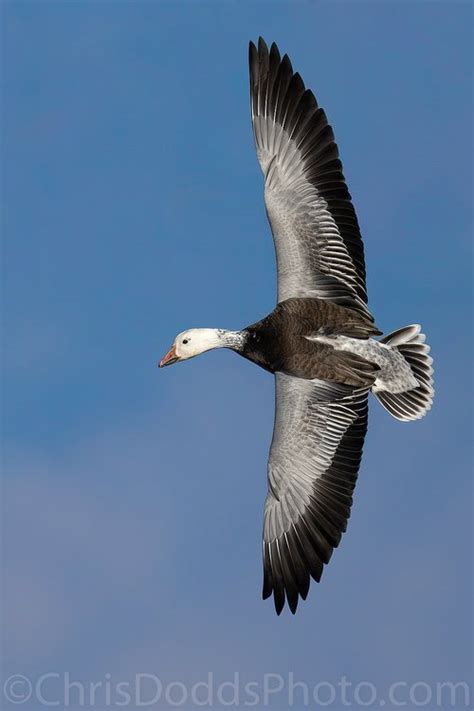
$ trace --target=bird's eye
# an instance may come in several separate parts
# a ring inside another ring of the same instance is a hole
[[[187,344],[188,343],[188,339],[184,339],[182,342],[183,344]]]

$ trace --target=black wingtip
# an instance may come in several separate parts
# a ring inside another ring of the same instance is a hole
[[[258,81],[261,74],[265,75],[265,73],[272,69],[276,73],[281,60],[279,49],[275,42],[271,43],[270,50],[264,39],[260,36],[255,44],[251,39],[248,46],[248,57],[251,76],[255,85]]]
[[[249,64],[250,82],[250,87],[252,92],[252,88],[258,84],[259,68],[259,58],[258,51],[254,43],[250,40],[249,45],[248,60]]]
[[[248,55],[250,64],[252,64],[255,60],[256,58],[258,61],[258,51],[256,46],[253,41],[249,41],[248,50]]]
[[[284,607],[285,603],[285,597],[286,599],[285,593],[283,587],[279,587],[273,590],[273,598],[274,602],[275,610],[278,616],[280,615]]]
[[[278,599],[274,598],[274,603],[275,609],[277,616],[280,616],[284,606],[284,601],[282,602],[276,600]]]
[[[275,67],[275,72],[281,60],[280,53],[278,47],[275,42],[273,42],[270,48],[270,65]]]
[[[290,600],[288,597],[288,604],[292,615],[295,615],[298,605],[298,596],[296,595],[295,597]]]
[[[268,47],[263,37],[259,36],[258,43],[258,49],[260,54],[268,54]]]
[[[270,578],[269,580],[269,576],[265,575],[262,590],[262,599],[264,600],[268,599],[271,595],[273,591],[273,587]]]
[[[293,69],[291,61],[288,55],[286,54],[285,53],[281,61],[282,68],[284,69],[287,74],[292,75],[293,73]]]

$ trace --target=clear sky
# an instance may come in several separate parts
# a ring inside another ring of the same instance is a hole
[[[265,674],[290,672],[308,684],[371,681],[382,695],[388,684],[469,679],[472,611],[471,414],[471,55],[471,4],[466,2],[46,2],[3,3],[4,321],[4,675],[22,674],[34,680],[48,671],[85,681],[128,680],[143,672],[189,686],[212,672],[217,680],[262,680]],[[368,436],[349,529],[323,577],[294,617],[287,612],[277,619],[271,601],[261,602],[261,533],[267,457],[273,421],[273,377],[230,352],[215,352],[160,372],[155,365],[180,330],[194,326],[243,327],[268,313],[276,303],[273,247],[262,201],[262,176],[255,156],[248,109],[247,43],[260,35],[277,42],[315,93],[333,125],[365,240],[370,306],[384,332],[420,321],[434,351],[437,393],[433,412],[420,423],[399,424],[372,400]],[[288,708],[284,695],[274,694],[270,708]],[[59,682],[53,678],[43,695],[57,698]],[[21,708],[42,708],[35,698]],[[172,707],[163,697],[156,708]]]

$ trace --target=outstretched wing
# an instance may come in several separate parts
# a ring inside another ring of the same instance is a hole
[[[276,407],[274,429],[268,465],[268,479],[269,489],[265,503],[263,545],[264,574],[263,597],[267,599],[273,592],[276,611],[280,614],[286,599],[292,612],[296,612],[299,596],[306,599],[311,577],[319,582],[324,564],[328,563],[334,548],[338,545],[348,520],[367,427],[367,391],[318,380],[307,380],[276,373]]]
[[[277,46],[272,44],[270,52],[261,37],[257,49],[252,42],[249,47],[250,82],[252,120],[258,158],[265,177],[265,204],[275,242],[278,274],[278,302],[293,297],[315,297],[327,299],[367,314],[364,250],[357,218],[344,178],[332,129],[311,91],[307,90],[299,74],[294,72],[287,54],[281,60]]]

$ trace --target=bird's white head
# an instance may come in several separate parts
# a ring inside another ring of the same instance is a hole
[[[241,339],[239,332],[226,331],[222,329],[200,328],[190,329],[179,334],[176,337],[171,348],[161,361],[158,367],[163,367],[179,361],[187,360],[209,350],[217,348],[228,347],[237,347]]]

